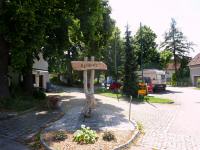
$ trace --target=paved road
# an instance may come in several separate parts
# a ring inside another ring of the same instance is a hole
[[[45,125],[49,123],[60,116],[60,112],[58,111],[33,111],[28,113],[27,113],[20,116],[17,116],[13,118],[6,120],[1,121],[0,124],[0,150],[27,150],[28,148],[22,144],[26,140],[33,136],[40,128],[45,127]]]
[[[140,138],[139,144],[147,149],[152,148],[158,149],[177,150],[200,150],[200,116],[199,118],[200,112],[200,91],[192,88],[182,88],[168,87],[167,89],[168,91],[164,93],[153,94],[154,96],[161,97],[169,98],[174,99],[175,103],[171,105],[147,104],[148,103],[140,104],[133,104],[133,118],[141,122],[144,126],[146,134],[141,140]]]

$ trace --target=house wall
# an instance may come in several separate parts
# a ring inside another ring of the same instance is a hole
[[[196,80],[199,76],[200,79],[200,65],[196,65],[194,66],[190,66],[190,75],[192,82],[193,86],[196,86]]]
[[[41,59],[37,60],[37,59],[34,60],[33,69],[36,69],[48,71],[48,65],[47,61],[45,61],[41,53],[40,52],[39,57]]]
[[[47,82],[49,82],[49,77],[48,66],[48,62],[44,60],[43,56],[40,52],[39,57],[40,59],[39,60],[35,59],[34,61],[32,74],[36,75],[35,76],[35,80],[36,82],[34,86],[37,87],[39,87],[39,77],[41,74],[43,79],[42,88],[45,89],[47,88]]]
[[[49,75],[48,71],[33,70],[32,73],[33,74],[35,75],[35,85],[33,86],[38,87],[39,87],[39,80],[40,82],[39,78],[41,74],[43,79],[42,87],[43,89],[47,89],[47,84],[49,81]]]
[[[171,81],[172,77],[172,76],[175,72],[175,70],[166,70],[166,77],[167,81]]]

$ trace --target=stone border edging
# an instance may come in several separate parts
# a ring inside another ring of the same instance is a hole
[[[44,140],[43,136],[42,136],[44,132],[44,129],[40,134],[40,140],[41,144],[45,147],[46,150],[54,150],[49,146],[48,146]]]
[[[137,123],[136,122],[131,120],[132,121],[130,121],[133,126],[135,126],[136,130],[135,128],[134,133],[132,136],[130,140],[128,140],[128,142],[119,146],[118,147],[113,149],[114,150],[122,150],[120,149],[125,148],[129,146],[140,134],[140,133],[138,129]],[[51,147],[47,145],[45,141],[44,142],[43,133],[46,131],[44,130],[43,130],[40,135],[40,141],[45,148],[47,150],[55,150],[51,148]]]
[[[128,142],[119,146],[118,147],[113,149],[114,150],[120,150],[127,147],[140,135],[140,131],[138,129],[137,123],[136,122],[131,120],[130,122],[134,125],[136,129],[134,130],[134,134],[132,136],[130,140],[128,140]]]

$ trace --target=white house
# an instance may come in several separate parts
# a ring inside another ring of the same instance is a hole
[[[199,77],[200,79],[200,53],[198,54],[192,59],[188,65],[189,65],[190,71],[190,75],[192,82],[193,86],[197,86],[197,81]]]
[[[34,62],[32,70],[33,78],[33,82],[35,87],[39,87],[45,89],[47,89],[47,84],[49,81],[48,63],[48,62],[44,60],[43,56],[40,52],[39,56],[39,60],[35,59]]]

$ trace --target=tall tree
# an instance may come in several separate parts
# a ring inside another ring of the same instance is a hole
[[[156,41],[155,41],[157,37],[155,33],[153,32],[151,28],[145,25],[141,25],[136,34],[134,37],[134,44],[136,48],[138,57],[138,64],[143,65],[144,68],[157,68],[159,63],[159,52],[157,50],[157,46]]]
[[[166,33],[165,34],[165,39],[163,43],[160,45],[165,49],[170,50],[173,54],[175,70],[175,74],[177,77],[177,70],[178,72],[177,65],[177,61],[185,56],[187,56],[192,48],[193,44],[192,42],[188,42],[186,38],[180,30],[176,27],[176,23],[175,19],[172,18],[171,21],[171,23],[169,31]]]
[[[127,24],[125,35],[125,55],[124,78],[124,84],[123,91],[127,96],[131,96],[136,97],[137,95],[137,74],[136,72],[138,68],[137,61],[137,55],[135,50],[132,44],[133,44],[133,41],[131,37],[131,30],[130,32]]]
[[[107,64],[108,70],[106,71],[106,75],[109,76],[111,76],[115,78],[115,80],[120,79],[121,79],[120,76],[121,78],[123,74],[124,62],[124,56],[123,41],[120,36],[120,32],[118,28],[115,28],[115,29],[112,36],[108,41],[108,43],[106,47],[101,51],[102,60]]]
[[[167,65],[170,61],[173,55],[174,54],[170,51],[168,50],[164,50],[160,52],[160,64],[162,69],[166,69]]]

